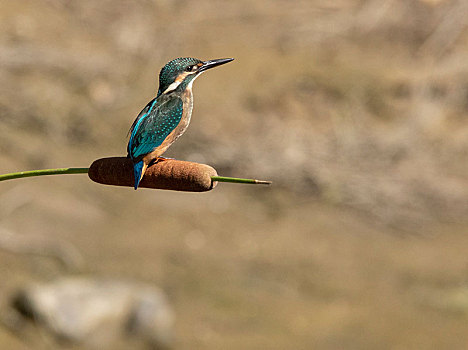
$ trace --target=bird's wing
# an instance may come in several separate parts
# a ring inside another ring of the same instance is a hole
[[[131,126],[131,127],[128,132],[127,137],[131,134],[132,134],[138,121],[144,116],[147,114],[148,114],[148,112],[153,106],[156,102],[156,98],[154,98],[142,109],[136,118]]]
[[[157,147],[161,145],[166,138],[177,126],[182,118],[183,108],[183,102],[179,96],[171,96],[170,97],[161,99],[161,101],[154,101],[150,102],[145,109],[149,106],[146,112],[142,111],[132,127],[131,134],[128,146],[128,151],[131,158],[135,159],[152,151]]]

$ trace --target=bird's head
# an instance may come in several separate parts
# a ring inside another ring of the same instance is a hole
[[[209,69],[229,62],[233,60],[233,58],[216,59],[204,61],[195,58],[191,58],[177,58],[167,63],[162,69],[159,76],[159,87],[158,96],[164,93],[167,93],[176,89],[180,89],[184,90],[192,84],[195,78],[199,76],[203,72]]]

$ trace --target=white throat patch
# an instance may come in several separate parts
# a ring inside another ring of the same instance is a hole
[[[196,75],[190,82],[187,87],[189,89],[191,89],[194,81],[202,72],[195,73],[189,72],[185,72],[180,74],[179,75],[173,83],[169,85],[167,89],[162,93],[165,94],[166,94],[175,90],[184,80],[187,76],[194,74],[196,74]]]

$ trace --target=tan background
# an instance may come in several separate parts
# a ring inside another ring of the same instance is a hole
[[[25,179],[0,184],[0,227],[20,235],[46,236],[72,243],[81,251],[88,265],[87,274],[145,281],[163,287],[177,311],[176,349],[466,349],[468,345],[468,63],[468,1],[430,0],[251,1],[115,0],[45,1],[3,0],[0,7],[0,172],[69,166],[86,167],[96,158],[125,154],[126,133],[137,113],[157,92],[157,75],[164,62],[183,55],[205,59],[235,57],[236,61],[205,74],[194,84],[195,105],[192,123],[186,134],[168,151],[167,156],[209,163],[225,176],[258,177],[275,181],[271,188],[223,184],[207,194],[192,194],[105,187],[92,183],[83,175]],[[45,258],[33,258],[0,251],[0,292],[3,298],[26,281],[54,279],[66,274]],[[10,349],[30,349],[32,344],[0,329],[0,343]],[[40,335],[34,344],[42,347]]]

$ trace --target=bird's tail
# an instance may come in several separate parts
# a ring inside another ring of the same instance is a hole
[[[134,164],[134,175],[135,183],[134,188],[136,191],[138,187],[141,180],[145,173],[147,166],[147,164],[142,160]]]

